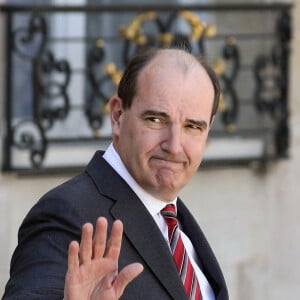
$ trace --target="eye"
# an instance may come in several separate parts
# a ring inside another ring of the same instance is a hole
[[[186,127],[188,130],[194,133],[201,133],[206,129],[196,124],[187,124]]]
[[[194,129],[195,130],[199,130],[203,131],[203,128],[197,125],[193,124],[189,124],[188,126],[187,124],[187,128]]]
[[[148,116],[144,118],[144,121],[147,127],[154,129],[160,129],[166,125],[166,123],[165,119],[160,117],[154,116]]]
[[[200,129],[201,131],[201,128],[198,128],[200,127],[195,125],[191,124],[193,125],[189,125],[187,126],[191,129],[196,129],[194,130]]]
[[[147,120],[154,123],[161,123],[161,119],[160,119],[157,117],[148,117]]]

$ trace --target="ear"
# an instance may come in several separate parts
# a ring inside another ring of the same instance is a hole
[[[113,136],[119,136],[120,134],[120,120],[122,117],[124,111],[122,107],[122,99],[117,96],[113,96],[110,100],[109,105],[110,111],[110,115],[112,131]]]

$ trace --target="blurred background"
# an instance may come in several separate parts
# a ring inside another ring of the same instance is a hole
[[[299,216],[300,184],[300,107],[298,99],[300,92],[299,80],[300,74],[300,0],[286,1],[218,1],[149,1],[118,0],[112,1],[80,0],[0,1],[1,8],[0,23],[0,196],[0,296],[9,277],[10,258],[17,243],[18,228],[29,209],[48,190],[78,173],[89,160],[95,150],[106,148],[110,141],[110,130],[106,103],[115,91],[126,62],[134,53],[150,45],[160,47],[181,46],[206,59],[213,66],[219,77],[223,89],[219,112],[208,142],[206,155],[199,171],[181,194],[184,201],[190,207],[210,242],[222,267],[228,286],[231,300],[261,300],[298,299],[300,271],[300,220]]]

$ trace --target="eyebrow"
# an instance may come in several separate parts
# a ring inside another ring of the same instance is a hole
[[[141,117],[150,116],[155,116],[162,117],[166,119],[170,119],[170,117],[167,113],[159,111],[153,110],[147,110],[143,112],[142,111]],[[187,122],[193,125],[206,129],[208,126],[206,121],[202,120],[187,119],[186,122]]]
[[[141,115],[141,117],[150,116],[148,115],[153,116],[158,116],[163,117],[169,119],[170,119],[169,115],[167,113],[159,111],[153,110],[148,110],[144,111]]]

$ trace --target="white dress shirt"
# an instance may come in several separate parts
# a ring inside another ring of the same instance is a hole
[[[168,232],[168,228],[163,216],[161,215],[160,211],[166,206],[166,202],[164,202],[154,197],[148,193],[143,189],[141,187],[130,174],[123,163],[119,155],[114,148],[112,143],[110,145],[104,154],[103,157],[111,166],[127,183],[140,199],[151,215],[161,231],[168,245],[169,245]],[[180,231],[183,242],[191,262],[194,268],[200,287],[203,300],[215,300],[214,294],[212,289],[208,281],[203,273],[199,267],[197,262],[198,260],[197,255],[193,246],[190,240],[184,233],[185,232]],[[169,203],[173,203],[176,207],[177,198]]]

